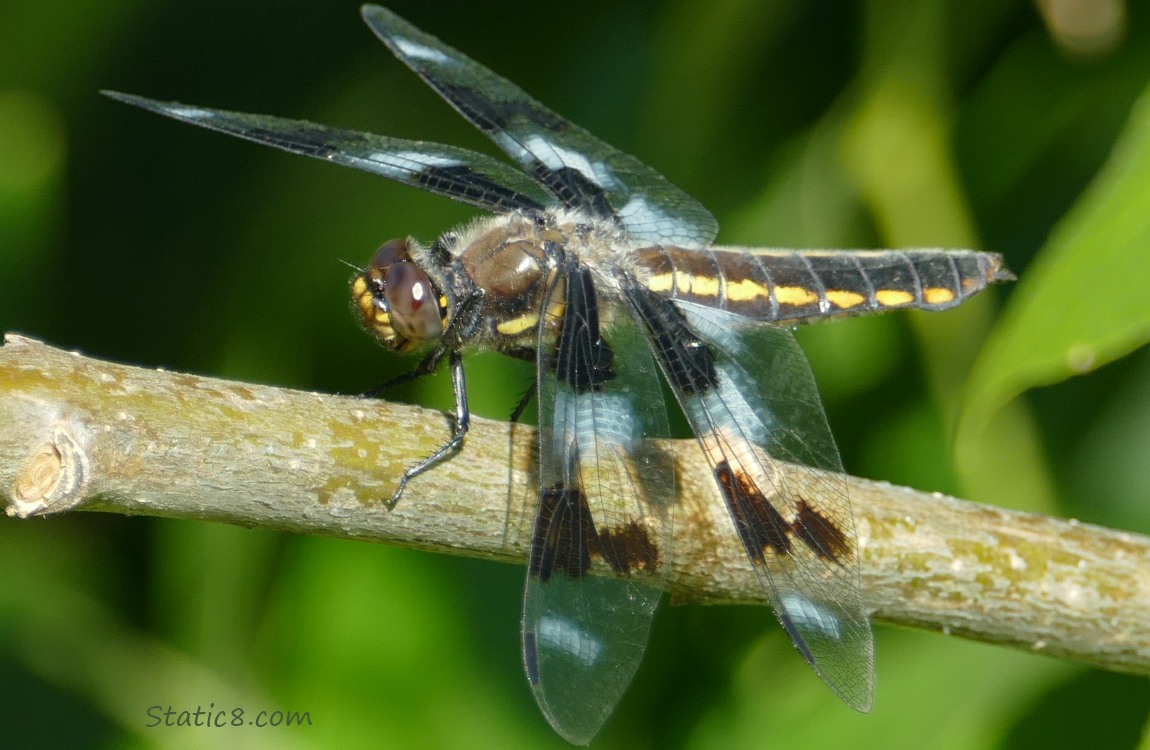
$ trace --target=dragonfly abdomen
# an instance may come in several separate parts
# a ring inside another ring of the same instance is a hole
[[[840,251],[828,250],[806,251],[749,249],[716,247],[707,250],[659,246],[639,249],[635,254],[646,273],[639,279],[652,291],[677,300],[716,308],[760,320],[794,322],[907,308],[937,311],[955,306],[995,282],[1013,279],[999,255],[968,250]]]

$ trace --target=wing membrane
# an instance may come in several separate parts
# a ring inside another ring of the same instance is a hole
[[[718,223],[706,208],[645,164],[607,144],[532,99],[517,86],[381,6],[365,5],[362,11],[365,22],[392,52],[550,191],[565,207],[581,209],[603,218],[613,217],[631,234],[639,239],[698,247],[707,246],[717,233]]]
[[[636,315],[650,332],[656,356],[703,448],[741,540],[779,620],[812,667],[846,703],[859,710],[869,711],[873,692],[873,638],[860,590],[861,580],[855,530],[841,465],[807,361],[789,330],[759,324],[713,308],[670,301],[643,289],[628,295]],[[779,461],[807,466],[814,470],[798,475]]]
[[[561,332],[554,348],[540,342],[539,382],[541,503],[532,544],[523,615],[524,658],[530,685],[542,710],[556,730],[572,743],[587,744],[609,715],[638,668],[667,573],[675,479],[669,461],[649,447],[643,436],[667,434],[666,416],[656,371],[639,333],[625,312],[611,309],[606,299],[597,299],[589,271],[575,267],[557,284],[547,314],[563,316]],[[610,317],[610,344],[604,340]]]
[[[162,102],[118,92],[104,91],[110,97],[174,119],[284,150],[380,175],[490,211],[539,210],[555,201],[533,181],[508,165],[485,155],[448,145],[386,137],[358,131],[339,129],[299,120],[205,108],[173,102]]]

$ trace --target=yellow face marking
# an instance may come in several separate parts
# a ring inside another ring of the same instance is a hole
[[[942,304],[954,301],[955,295],[951,289],[942,287],[932,287],[923,290],[923,296],[925,301],[929,304]]]
[[[798,286],[775,286],[774,291],[775,297],[780,305],[800,306],[814,303],[818,301],[818,295],[813,290]]]
[[[909,304],[914,301],[914,297],[911,293],[901,290],[880,290],[875,293],[876,300],[880,305],[887,306],[897,306]]]
[[[864,303],[867,299],[864,295],[854,292],[843,290],[829,290],[824,294],[828,300],[837,307],[841,309],[849,309]]]
[[[735,302],[743,302],[769,296],[769,289],[760,284],[748,279],[735,282],[728,282],[726,289],[726,295],[728,300]]]
[[[513,319],[502,322],[497,325],[496,329],[501,335],[514,336],[524,332],[535,326],[539,320],[538,314],[528,314]]]

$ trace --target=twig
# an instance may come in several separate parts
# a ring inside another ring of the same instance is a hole
[[[442,413],[379,401],[294,391],[100,362],[17,336],[8,336],[0,350],[0,492],[12,516],[25,517],[77,509],[194,519],[375,541],[522,563],[526,555],[533,503],[526,488],[509,502],[507,486],[528,487],[531,474],[532,429],[475,418],[462,453],[412,482],[399,507],[389,513],[383,506],[402,470],[443,442],[450,428]],[[1041,652],[1118,671],[1150,674],[1150,538],[1079,523],[1000,509],[851,477],[849,483],[863,554],[864,595],[878,619]],[[744,556],[695,442],[683,439],[665,443],[677,463],[679,492],[672,591],[676,601],[762,603],[765,598]],[[806,475],[800,467],[786,467],[798,482]]]

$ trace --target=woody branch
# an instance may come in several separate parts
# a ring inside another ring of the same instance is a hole
[[[0,492],[10,516],[23,517],[78,510],[209,520],[295,532],[354,538],[520,563],[526,561],[534,502],[525,491],[509,498],[508,487],[530,485],[532,429],[476,418],[461,453],[412,482],[399,505],[390,513],[383,505],[404,469],[442,444],[451,426],[442,413],[387,402],[287,390],[113,364],[62,351],[26,338],[9,335],[0,349]],[[849,476],[862,558],[864,597],[878,620],[1018,647],[1119,671],[1150,675],[1150,537],[987,506]],[[679,493],[671,592],[677,602],[762,604],[766,600],[733,531],[704,459],[693,440],[665,441],[676,462]],[[788,466],[794,481],[802,482],[806,470]]]

